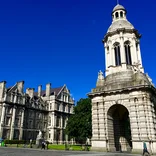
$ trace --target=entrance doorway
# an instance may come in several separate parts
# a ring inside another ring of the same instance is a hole
[[[132,148],[131,135],[130,121],[129,117],[129,113],[127,109],[127,108],[122,105],[117,104],[115,105],[114,105],[109,109],[107,114],[108,116],[108,142],[110,150],[121,151],[125,151],[130,152]]]

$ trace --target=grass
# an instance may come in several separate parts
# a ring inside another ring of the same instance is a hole
[[[48,149],[63,150],[65,150],[65,145],[59,145],[49,144]]]
[[[55,150],[65,150],[65,145],[64,144],[58,145],[60,144],[56,145],[58,144],[49,144],[48,149]],[[85,149],[85,147],[80,145],[69,145],[66,147],[70,150],[77,151],[81,151]],[[18,147],[17,146],[17,144],[7,144],[7,147],[15,147],[19,148],[17,147],[22,148],[23,148],[23,144],[19,144]],[[26,148],[30,148],[30,145],[26,145]],[[90,150],[90,146],[88,146],[88,150]],[[36,148],[34,144],[33,147],[34,148]]]

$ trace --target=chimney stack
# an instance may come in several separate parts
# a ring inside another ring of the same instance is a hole
[[[18,82],[17,83],[17,88],[19,93],[23,93],[24,85],[24,81],[20,81]]]
[[[46,96],[50,96],[51,84],[52,83],[48,83],[47,85],[46,83]]]
[[[34,97],[34,88],[28,88],[27,87],[26,92],[31,98]]]
[[[38,88],[38,97],[41,97],[42,89],[42,85],[39,85]]]
[[[3,98],[4,96],[5,91],[6,87],[6,81],[2,81],[1,83],[0,81],[0,98]]]

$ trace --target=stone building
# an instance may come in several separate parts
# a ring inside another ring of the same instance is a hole
[[[61,87],[57,88],[52,88],[50,83],[46,85],[46,91],[42,90],[42,86],[38,86],[38,92],[34,92],[34,88],[27,88],[24,94],[24,81],[18,82],[12,87],[6,88],[6,82],[0,82],[0,138],[13,140],[11,139],[28,140],[30,139],[35,140],[40,129],[41,130],[44,138],[50,142],[55,143],[64,143],[65,137],[64,131],[68,118],[73,112],[74,101],[71,97],[70,92],[65,85]]]
[[[144,140],[147,144],[148,149],[154,153],[156,153],[156,90],[153,84],[151,79],[148,75],[144,73],[144,69],[142,63],[141,53],[140,48],[140,40],[141,36],[131,23],[127,20],[126,15],[127,11],[124,7],[118,4],[119,5],[115,6],[112,12],[112,23],[104,37],[103,42],[105,50],[105,68],[106,66],[105,74],[105,78],[101,70],[98,74],[98,77],[96,85],[88,95],[92,100],[92,149],[95,150],[120,151],[118,150],[133,152],[142,152],[143,146],[143,142]]]

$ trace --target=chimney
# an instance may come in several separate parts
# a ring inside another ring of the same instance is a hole
[[[27,87],[26,92],[31,98],[34,97],[34,88],[28,88]]]
[[[0,81],[0,99],[4,97],[5,90],[6,86],[6,81],[2,81],[1,83]]]
[[[24,81],[20,81],[18,82],[17,83],[17,88],[19,93],[23,93],[24,85]]]
[[[46,96],[50,96],[51,83],[47,83],[49,84],[46,84]]]
[[[38,97],[41,97],[42,87],[42,85],[39,85],[38,88]]]

